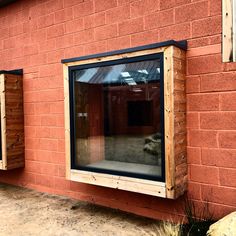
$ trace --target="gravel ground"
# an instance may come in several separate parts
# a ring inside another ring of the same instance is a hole
[[[97,236],[124,236],[133,235],[137,236],[148,235],[157,235],[156,231],[158,227],[158,222],[153,220],[125,213],[120,211],[86,203],[59,196],[52,195],[41,193],[23,188],[2,184],[0,184],[0,236],[36,236],[72,236],[76,235]]]

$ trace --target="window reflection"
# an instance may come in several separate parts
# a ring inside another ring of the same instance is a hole
[[[160,61],[157,59],[139,62],[83,69],[74,71],[75,111],[75,135],[76,139],[75,144],[75,151],[76,155],[74,161],[76,168],[91,168],[91,170],[103,172],[121,173],[128,176],[142,175],[145,178],[162,176],[162,145],[161,141],[162,137],[161,116]]]

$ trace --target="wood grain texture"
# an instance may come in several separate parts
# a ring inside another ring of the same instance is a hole
[[[165,184],[161,182],[145,180],[133,178],[103,174],[85,171],[72,170],[71,173],[71,180],[85,183],[97,185],[107,187],[124,190],[140,193],[156,196],[162,197],[164,198],[166,197]]]
[[[174,187],[174,194],[173,198],[176,198],[183,194],[187,189],[187,153],[186,148],[187,144],[186,135],[186,101],[185,82],[186,60],[184,50],[182,53],[178,53],[179,49],[174,47],[173,65],[174,69],[174,157],[173,159],[175,163],[175,173],[174,180],[175,178]]]
[[[25,160],[24,153],[24,123],[23,100],[23,81],[22,76],[18,75],[6,74],[1,76],[0,88],[1,98],[1,123],[2,145],[2,163],[3,161],[2,169],[6,170],[15,168],[24,167]]]
[[[234,25],[233,20],[234,22],[234,12],[233,8],[234,6],[233,1],[235,0],[222,0],[222,58],[223,62],[230,62],[234,60],[235,62],[235,48],[234,43],[235,39]]]
[[[70,142],[71,144],[70,137],[70,108],[69,89],[69,75],[68,66],[64,65],[63,65],[64,83],[64,104],[65,130],[65,145],[66,171],[66,177],[67,179],[71,179],[70,175],[71,171],[71,159]]]

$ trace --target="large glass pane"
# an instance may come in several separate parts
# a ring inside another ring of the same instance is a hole
[[[74,167],[81,169],[90,169],[93,171],[152,179],[159,178],[162,176],[162,137],[161,114],[161,68],[159,59],[115,65],[73,70],[74,83],[75,115],[75,152]]]

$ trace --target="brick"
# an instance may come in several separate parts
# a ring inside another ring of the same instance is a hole
[[[227,111],[236,111],[236,92],[230,92],[228,93],[221,93],[220,96],[220,110]]]
[[[52,102],[54,103],[50,103],[50,113],[53,114],[65,114],[63,113],[64,111],[64,102]]]
[[[193,112],[188,112],[186,115],[186,120],[187,122],[186,127],[188,128],[195,129],[199,129],[200,125],[200,118],[199,113]]]
[[[58,63],[60,62],[63,57],[64,59],[64,50],[56,50],[58,51],[49,52],[47,55],[47,62],[50,63],[54,63],[58,62]]]
[[[73,6],[81,3],[85,1],[83,0],[64,0],[64,6],[65,8]]]
[[[54,187],[54,178],[51,177],[53,176],[43,175],[36,175],[35,183],[38,185],[49,187],[51,188]]]
[[[174,23],[174,10],[172,9],[169,10],[156,12],[152,14],[145,16],[145,29],[153,29],[170,25]]]
[[[236,189],[234,188],[230,188],[214,186],[202,186],[202,199],[204,199],[204,200],[217,203],[232,206],[236,206],[236,197],[235,199],[236,193]]]
[[[139,46],[147,44],[149,44],[153,43],[158,42],[158,31],[154,30],[152,31],[147,31],[131,35],[131,45],[132,47]]]
[[[31,33],[31,43],[38,43],[46,41],[47,37],[47,30],[45,29],[40,29]]]
[[[121,49],[128,48],[131,46],[130,43],[130,36],[128,35],[129,36],[118,37],[110,39],[107,42],[107,49],[108,51],[117,50]]]
[[[55,39],[51,39],[49,40],[45,40],[47,41],[41,42],[39,44],[39,49],[41,53],[51,51],[51,50],[55,50],[56,47],[56,43]]]
[[[209,131],[193,130],[189,130],[188,133],[189,145],[193,147],[207,147],[211,148],[218,147],[217,140],[217,132],[215,131]]]
[[[134,19],[122,22],[123,23],[119,23],[118,27],[119,31],[119,35],[125,35],[139,32],[143,30],[144,28],[144,22],[143,18],[138,18]]]
[[[194,20],[203,18],[208,16],[208,1],[203,1],[205,2],[198,2],[187,5],[184,5],[179,7],[175,9],[175,21],[176,23],[180,23],[188,21],[192,21]]]
[[[64,154],[65,150],[65,140],[63,139],[59,139],[57,140],[58,142],[58,152],[61,152],[61,159],[57,158],[56,163],[65,163],[65,158]]]
[[[87,29],[89,30],[80,31],[82,32],[77,32],[74,36],[74,45],[79,45],[87,43],[94,41],[94,29]]]
[[[221,54],[213,54],[215,55],[198,56],[200,57],[189,58],[187,62],[188,66],[188,74],[191,75],[196,75],[210,73],[217,72],[221,72],[223,69],[222,59]]]
[[[199,20],[192,23],[192,35],[194,39],[196,37],[209,36],[221,33],[222,30],[221,25],[221,16],[215,16],[217,17],[212,17]]]
[[[219,146],[222,148],[236,149],[236,132],[232,131],[230,131],[226,132],[228,131],[223,132],[223,131],[219,133]]]
[[[36,66],[45,64],[47,61],[47,55],[45,54],[38,54],[34,55],[31,55],[30,58],[30,65],[32,66]]]
[[[66,48],[65,51],[65,58],[69,58],[76,57],[84,55],[84,46],[82,45],[78,45],[80,46],[75,46]]]
[[[85,46],[84,53],[85,55],[99,53],[106,52],[107,50],[107,42],[105,41],[98,41],[100,42],[96,42],[88,44]]]
[[[223,186],[233,187],[236,188],[236,169],[230,169],[220,168],[219,171],[220,181],[220,185]]]
[[[98,27],[94,29],[95,39],[97,41],[98,41],[111,38],[116,37],[118,33],[117,29],[117,25],[115,24],[111,25]]]
[[[25,92],[24,95],[24,101],[27,102],[38,102],[40,99],[40,95],[38,91],[28,91],[30,92]]]
[[[36,127],[35,128],[35,136],[38,138],[50,138],[50,132],[48,128],[49,127],[44,127],[38,126]],[[41,118],[41,124],[42,122],[42,116]]]
[[[24,103],[24,114],[27,115],[31,115],[35,114],[35,105],[32,103]]]
[[[14,38],[11,38],[7,39],[3,41],[2,42],[2,46],[3,44],[2,49],[4,48],[5,49],[14,48],[16,45],[16,39]]]
[[[63,88],[53,88],[55,89],[44,90],[40,92],[40,102],[49,102],[62,101],[64,99],[64,95]]]
[[[40,141],[40,148],[41,150],[56,151],[58,150],[58,141],[55,139],[51,139],[41,138]]]
[[[63,179],[65,178],[60,178],[56,177],[54,179],[55,183],[55,187],[56,189],[60,189],[66,191],[64,190],[69,189],[70,185],[70,181]]]
[[[35,185],[35,174],[26,172],[25,171],[22,175],[22,181],[21,185],[23,186],[31,184]]]
[[[83,18],[81,18],[71,21],[69,21],[65,23],[65,32],[67,33],[71,33],[81,31],[84,29],[84,22]]]
[[[37,138],[27,138],[26,136],[25,141],[25,148],[28,149],[37,149],[39,148],[40,140]]]
[[[235,159],[236,154],[236,150],[230,149],[204,149],[203,147],[202,152],[202,163],[205,165],[213,165],[219,167],[223,167],[236,168],[236,157]]]
[[[49,39],[59,37],[59,36],[63,36],[64,34],[64,25],[60,24],[61,25],[56,25],[52,26],[47,29],[47,38]]]
[[[88,1],[80,3],[79,4],[74,6],[73,9],[75,19],[76,18],[86,16],[91,14],[94,13],[94,8],[93,1]]]
[[[45,12],[46,14],[50,13],[55,12],[62,9],[63,7],[63,1],[59,0],[52,0],[45,2]]]
[[[221,44],[217,44],[213,45],[210,45],[202,47],[194,48],[191,49],[187,51],[187,55],[185,55],[189,58],[192,57],[196,57],[205,55],[209,55],[214,54],[221,53]]]
[[[217,34],[219,35],[216,35],[209,37],[209,44],[220,44],[222,39],[222,38],[221,34]]]
[[[17,25],[9,28],[9,33],[10,37],[22,34],[24,33],[23,26],[23,24],[19,23]]]
[[[197,183],[189,181],[188,184],[188,196],[190,199],[199,200],[200,200],[201,194],[201,185]]]
[[[222,1],[220,0],[210,0],[210,15],[221,15],[222,13]]]
[[[67,21],[72,20],[73,18],[73,9],[71,8],[65,8],[67,9],[63,9],[59,11],[55,12],[55,24],[61,23]]]
[[[54,165],[49,163],[40,163],[40,173],[43,174],[51,176],[54,176]]]
[[[61,37],[57,38],[56,39],[55,44],[55,48],[58,49],[63,49],[61,48],[65,49],[64,48],[72,47],[74,43],[74,35],[70,34],[69,35],[65,35]]]
[[[105,25],[105,12],[98,12],[100,13],[95,13],[95,14],[84,17],[84,25],[85,29],[98,27],[99,26]]]
[[[42,77],[52,76],[55,75],[56,70],[56,66],[57,65],[53,64],[46,65],[48,64],[44,65],[40,67],[39,76]]]
[[[160,7],[161,11],[163,9],[176,7],[177,6],[186,4],[191,2],[191,0],[161,0],[160,3]]]
[[[123,5],[118,7],[107,10],[106,13],[105,17],[106,19],[106,24],[111,24],[123,21],[129,18],[130,16],[130,5],[126,4],[128,5]]]
[[[130,5],[131,18],[134,18],[142,16],[148,14],[148,13],[156,11],[160,9],[160,0],[138,0],[140,1],[135,1],[130,4]]]
[[[58,127],[64,127],[65,122],[64,121],[64,114],[60,114],[56,116],[57,126]]]
[[[186,79],[186,93],[196,93],[200,92],[200,76],[187,76]]]
[[[36,150],[34,151],[35,153],[35,158],[36,160],[41,162],[41,163],[45,162],[52,163],[51,159],[52,160],[53,153],[52,151],[42,150]]]
[[[160,41],[164,41],[173,39],[176,40],[182,40],[190,38],[191,33],[190,30],[190,24],[188,23],[182,23],[184,24],[173,25],[165,27],[160,29]]]
[[[204,92],[226,91],[232,91],[236,90],[236,73],[232,72],[228,72],[230,73],[219,73],[215,74],[203,75],[201,77],[201,91]]]
[[[34,45],[36,44],[32,45],[29,45],[24,47],[24,56],[26,56],[33,55],[38,53],[38,45]]]
[[[190,177],[191,181],[199,182],[200,183],[213,184],[217,185],[219,182],[219,171],[217,167],[204,166],[198,165],[190,165]]]
[[[41,125],[44,126],[57,126],[57,116],[55,115],[42,115],[41,118]]]
[[[49,137],[52,138],[56,138],[54,139],[60,138],[64,139],[65,137],[64,138],[65,134],[65,131],[63,127],[51,127],[49,131]]]
[[[54,14],[50,14],[48,15],[42,16],[38,18],[38,27],[39,29],[42,28],[48,27],[53,25],[54,23]]]
[[[117,6],[117,0],[111,0],[107,1],[101,0],[96,0],[95,3],[95,12],[103,11]]]
[[[206,46],[209,44],[209,37],[200,37],[202,38],[193,39],[189,39],[188,42],[188,48],[195,48],[199,47]]]
[[[42,102],[38,103],[33,104],[35,105],[35,114],[41,114],[41,115],[45,114],[49,114],[50,112],[50,103]]]
[[[27,172],[40,173],[40,164],[39,162],[31,161],[27,161],[25,164],[25,169]]]
[[[25,137],[30,138],[36,138],[36,127],[29,126],[25,126],[24,131],[24,133]]]
[[[189,164],[201,164],[201,149],[197,147],[187,147],[187,160]]]
[[[200,128],[203,129],[222,130],[236,130],[236,112],[209,112],[205,113],[201,113],[200,116]]]
[[[2,28],[4,29],[0,29],[0,40],[3,39],[10,37],[9,36],[9,28]]]
[[[187,97],[187,110],[190,111],[214,111],[219,110],[219,94],[188,94]]]

